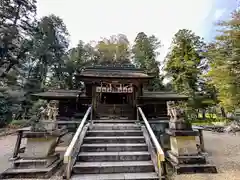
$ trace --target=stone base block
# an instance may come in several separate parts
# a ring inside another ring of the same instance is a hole
[[[10,168],[5,171],[1,174],[0,175],[0,179],[12,179],[10,178],[19,179],[23,179],[27,178],[32,179],[45,179],[49,178],[54,175],[54,174],[57,170],[61,164],[62,163],[62,159],[58,159],[48,167],[46,168]]]
[[[210,164],[179,164],[179,165],[174,162],[170,160],[168,160],[167,163],[167,168],[172,168],[175,173],[178,174],[187,174],[204,173],[217,173],[217,170],[215,166]]]
[[[206,164],[206,160],[205,156],[201,155],[202,154],[197,155],[187,156],[178,156],[171,151],[167,151],[167,157],[169,157],[169,159],[178,165],[181,164]]]
[[[14,167],[21,168],[47,168],[52,165],[55,161],[59,160],[59,158],[60,158],[58,154],[54,154],[54,155],[44,158],[40,159],[42,158],[37,159],[37,158],[32,159],[26,158],[22,158],[14,161]]]
[[[171,136],[199,136],[199,132],[194,130],[178,130],[170,129],[166,129],[166,133]]]
[[[170,142],[171,150],[175,155],[180,156],[198,155],[198,151],[196,145],[196,141],[195,136],[175,136],[177,137],[171,136],[170,138]]]
[[[192,130],[192,128],[191,124],[184,122],[171,122],[170,120],[169,124],[169,128],[171,129],[180,130]]]
[[[40,158],[45,158],[47,157],[54,152],[57,141],[57,137],[53,137],[49,136],[50,137],[34,138],[27,138],[27,142],[25,151],[22,157],[27,158],[35,158],[33,159]]]

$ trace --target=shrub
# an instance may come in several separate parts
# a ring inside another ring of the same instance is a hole
[[[30,121],[28,120],[14,120],[7,126],[10,128],[16,129],[17,128],[21,128],[25,127],[30,126]]]
[[[213,123],[221,122],[223,123],[227,123],[231,121],[232,120],[225,118],[221,117],[217,117],[212,119],[211,118],[207,118],[203,120],[203,119],[188,120],[188,122],[189,122],[194,125],[213,125]]]

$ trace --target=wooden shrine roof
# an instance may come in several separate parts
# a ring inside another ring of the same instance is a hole
[[[182,94],[174,93],[176,92],[160,91],[153,92],[147,91],[143,91],[143,96],[140,96],[139,99],[143,99],[156,100],[162,99],[163,100],[187,100],[188,98],[188,96]]]
[[[134,65],[103,65],[105,66],[97,65],[99,66],[94,66],[85,68],[82,72],[79,72],[75,75],[79,77],[92,78],[129,78],[127,79],[135,78],[148,79],[152,78],[152,77],[144,73],[144,71],[135,67]]]
[[[55,90],[49,90],[45,92],[35,93],[37,94],[32,94],[32,96],[34,96],[44,99],[62,99],[67,98],[74,99],[80,96],[84,96],[80,90],[68,90],[59,89]]]

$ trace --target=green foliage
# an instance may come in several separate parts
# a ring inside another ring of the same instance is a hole
[[[186,94],[192,96],[198,89],[199,77],[202,73],[201,70],[204,58],[203,59],[202,52],[204,49],[204,43],[200,37],[195,35],[192,31],[184,29],[178,31],[175,35],[172,42],[171,50],[166,58],[165,70],[168,77],[172,79],[173,88],[178,92]]]
[[[132,50],[134,63],[140,68],[144,70],[148,74],[154,77],[154,79],[151,83],[149,89],[150,90],[159,90],[163,89],[162,80],[163,80],[160,76],[160,72],[159,68],[160,64],[157,60],[158,53],[157,51],[161,45],[160,41],[154,36],[148,36],[143,32],[139,32],[135,40],[135,44],[133,46]]]
[[[104,38],[100,41],[98,43],[96,46],[96,49],[98,53],[99,57],[100,64],[103,64],[108,63],[106,64],[113,63],[130,63],[130,55],[129,42],[126,36],[122,34],[118,34],[118,35],[111,36],[108,40],[108,38]]]
[[[31,124],[29,120],[15,120],[11,121],[11,122],[8,127],[12,129],[16,129],[30,126],[30,124]]]
[[[46,107],[47,103],[47,101],[43,100],[39,100],[35,102],[34,102],[32,106],[29,110],[29,113],[32,117],[32,115],[36,115],[39,111],[40,107]]]
[[[74,76],[75,72],[80,71],[85,67],[96,63],[97,64],[99,60],[98,55],[98,53],[94,47],[89,44],[85,44],[83,41],[79,41],[77,47],[75,47],[66,52],[63,58],[64,62],[63,69],[62,67],[63,76],[64,80],[63,83],[66,89],[67,88],[72,89],[77,88],[78,82],[75,82]],[[54,83],[53,78],[51,81],[52,85]],[[55,81],[56,84],[59,84],[59,81]]]
[[[0,97],[0,128],[4,126],[10,122],[11,120],[10,105],[7,100],[3,97]]]
[[[161,46],[160,41],[154,36],[149,36],[142,32],[138,33],[131,50],[128,38],[123,34],[114,35],[94,42],[94,44],[80,41],[76,47],[68,49],[69,41],[69,36],[67,28],[62,19],[54,15],[45,16],[38,20],[35,19],[36,7],[36,0],[2,0],[0,4],[0,115],[0,127],[5,126],[13,119],[12,126],[23,126],[29,122],[36,123],[39,107],[46,105],[44,101],[35,101],[31,98],[31,94],[40,91],[53,88],[75,89],[80,88],[80,83],[75,81],[74,74],[89,65],[114,63],[127,64],[132,62],[154,78],[147,88],[153,91],[165,89],[174,91],[188,95],[190,97],[188,102],[182,105],[187,111],[190,120],[200,118],[209,120],[208,112],[210,108],[220,107],[223,116],[228,112],[233,111],[240,106],[240,64],[239,60],[240,48],[240,10],[234,12],[232,18],[228,21],[219,23],[222,32],[216,37],[216,41],[211,43],[207,47],[201,38],[189,30],[183,29],[178,31],[173,38],[171,49],[166,58],[164,69],[167,77],[171,80],[164,88],[163,83],[163,77],[160,76],[160,64],[157,59],[159,54],[158,51]],[[20,119],[26,119],[26,123],[23,121]],[[221,121],[217,115],[217,120]]]
[[[64,60],[63,57],[67,51],[68,45],[68,32],[65,25],[62,20],[58,17],[54,15],[50,15],[42,18],[38,23],[32,39],[33,43],[30,59],[29,61],[34,65],[31,67],[31,71],[28,72],[29,79],[37,79],[40,83],[40,89],[43,89],[47,83],[47,77],[50,72],[55,81],[59,81],[61,83],[57,84],[61,87],[65,85],[62,82],[64,78],[63,77]]]
[[[13,70],[18,71],[18,69],[21,65],[22,61],[24,61],[26,54],[30,48],[29,43],[27,37],[31,37],[31,33],[33,29],[32,24],[33,23],[36,10],[36,0],[2,0],[0,4],[0,35],[1,33],[0,40],[0,59],[1,57],[0,66],[0,77],[5,78],[8,76],[10,71]]]
[[[209,82],[216,87],[218,93],[218,97],[222,106],[229,111],[234,111],[234,109],[240,106],[240,55],[239,57],[240,51],[240,11],[238,10],[233,13],[232,17],[229,21],[221,22],[219,24],[221,33],[216,38],[216,42],[211,43],[208,48],[208,53],[207,53],[210,63],[210,71],[208,72]]]
[[[204,120],[196,119],[188,121],[193,125],[197,125],[202,126],[207,125],[211,126],[212,125],[222,124],[226,124],[230,122],[230,120],[226,118],[220,117],[218,117],[213,119],[209,118],[208,118]]]
[[[206,46],[202,39],[189,30],[184,29],[178,31],[175,35],[172,42],[171,50],[167,56],[165,61],[165,65],[166,77],[171,79],[172,88],[177,92],[185,94],[189,96],[189,100],[186,106],[187,111],[190,116],[194,116],[190,118],[192,118],[198,114],[198,110],[202,111],[204,115],[207,108],[214,106],[217,104],[216,90],[213,86],[207,83],[208,79],[203,75],[208,69],[208,62],[205,56]]]

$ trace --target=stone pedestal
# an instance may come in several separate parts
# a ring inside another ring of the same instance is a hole
[[[170,121],[169,124],[169,128],[173,130],[192,130],[192,127],[190,123],[188,123],[180,121],[176,121],[174,122]]]
[[[56,145],[58,137],[54,137],[48,136],[46,137],[37,137],[35,138],[31,137],[27,138],[27,142],[26,146],[25,151],[22,157],[27,158],[41,158],[48,157],[48,156],[53,154],[54,153],[53,151]]]
[[[200,149],[197,147],[196,138],[198,135],[199,137],[199,132],[193,130],[190,124],[180,121],[182,122],[172,122],[172,120],[169,124],[169,129],[166,130],[166,132],[170,137],[170,149],[167,153],[167,157],[170,163],[174,168],[177,174],[186,173],[201,173],[205,172],[210,173],[215,173],[217,172],[215,166],[213,166],[209,164],[207,164],[205,156],[201,153]]]
[[[64,134],[66,133],[66,130],[64,129],[57,129],[59,130],[55,130],[46,132],[28,132],[24,133],[23,137],[27,138],[27,142],[24,153],[23,154],[21,157],[24,158],[31,158],[35,159],[44,158],[48,158],[48,157],[53,155],[54,153],[55,147],[57,146],[59,138]]]
[[[62,161],[60,154],[55,153],[55,148],[57,145],[59,140],[63,135],[67,133],[67,130],[63,128],[58,130],[47,132],[33,132],[29,131],[23,133],[23,138],[26,138],[27,140],[26,146],[24,152],[19,154],[18,158],[14,160],[13,164],[13,168],[8,169],[1,174],[1,179],[8,178],[15,178],[19,179],[24,178],[48,178],[53,175],[53,174]]]
[[[170,143],[171,151],[178,156],[185,155],[197,155],[198,153],[196,146],[195,136],[170,136]]]

